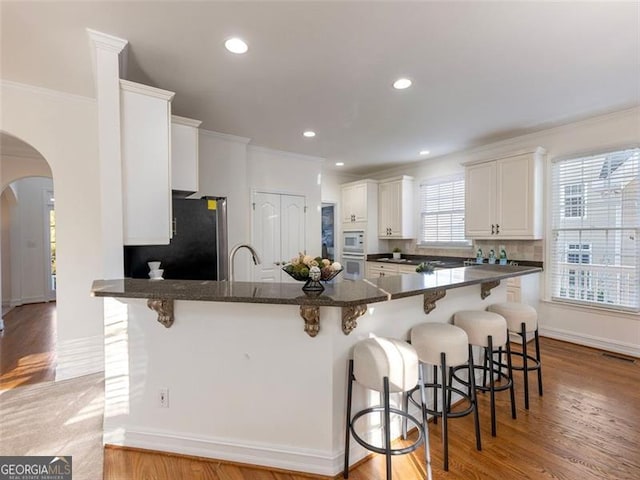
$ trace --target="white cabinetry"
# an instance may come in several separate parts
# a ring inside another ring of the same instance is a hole
[[[543,163],[544,149],[538,148],[533,151],[521,152],[503,158],[481,163],[466,164],[465,194],[465,232],[467,238],[492,239],[541,239],[543,234],[542,223]]]
[[[394,239],[406,239],[415,238],[413,227],[413,177],[405,176],[382,180],[379,185],[378,202],[378,235],[381,238]]]
[[[373,278],[382,277],[410,273],[415,273],[416,265],[402,265],[383,263],[382,262],[368,261],[366,267],[366,278]]]
[[[171,103],[174,93],[120,79],[121,150],[123,183],[123,228],[125,245],[169,244],[171,235]]]
[[[201,121],[186,118],[173,115],[171,127],[171,189],[183,192],[196,192],[199,188],[198,146],[199,138],[199,132],[198,128],[201,123]]]
[[[348,223],[367,222],[368,218],[368,211],[369,201],[372,195],[373,189],[377,189],[377,182],[370,180],[365,180],[342,185],[342,219],[343,223]]]

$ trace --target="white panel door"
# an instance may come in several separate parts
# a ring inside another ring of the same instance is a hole
[[[281,272],[279,264],[281,260],[281,223],[280,219],[281,203],[281,196],[277,194],[258,193],[254,195],[254,206],[252,231],[253,245],[260,257],[261,263],[253,268],[253,281],[281,282]]]
[[[301,196],[287,195],[281,195],[281,258],[285,263],[289,261],[300,253],[305,251],[305,197]],[[311,254],[320,255],[320,252],[310,252]]]
[[[304,196],[274,194],[261,192],[254,195],[254,210],[252,230],[253,244],[261,258],[261,264],[254,267],[253,280],[258,281],[268,281],[279,282],[296,281],[281,271],[282,265],[290,260],[300,252],[305,252],[306,217]]]

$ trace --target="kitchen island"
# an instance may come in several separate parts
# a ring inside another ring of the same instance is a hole
[[[481,265],[435,271],[431,274],[408,274],[377,279],[328,284],[319,295],[305,295],[299,283],[272,283],[118,279],[94,281],[92,295],[105,297],[105,443],[187,454],[332,476],[340,472],[344,447],[346,367],[353,343],[373,335],[407,338],[411,327],[422,322],[449,322],[455,312],[462,309],[485,309],[490,303],[506,301],[506,286],[500,281],[514,276],[538,274],[540,268]],[[377,396],[358,389],[353,399],[356,409],[377,401]],[[362,422],[361,427],[372,435],[380,434],[375,423]],[[365,450],[354,446],[353,463],[365,456]]]

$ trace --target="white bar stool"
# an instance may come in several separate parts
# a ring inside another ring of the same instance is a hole
[[[416,350],[421,363],[433,364],[433,382],[423,385],[427,388],[433,389],[433,409],[427,408],[426,403],[422,402],[422,409],[433,416],[436,424],[438,416],[442,418],[442,434],[444,470],[448,472],[448,419],[461,417],[473,413],[475,424],[476,446],[477,450],[481,451],[481,442],[479,422],[475,389],[469,388],[466,393],[457,388],[453,387],[453,367],[463,365],[468,367],[469,376],[474,372],[472,353],[466,332],[460,328],[447,323],[424,323],[418,325],[411,330],[411,343]],[[461,411],[451,412],[451,395],[455,392],[468,402],[468,407]],[[442,404],[442,409],[438,410],[438,389],[440,389]],[[415,387],[408,397],[413,403],[417,404],[410,395],[416,391]],[[438,383],[438,369],[440,369],[441,383]]]
[[[423,403],[425,402],[425,395],[422,371],[415,349],[405,341],[387,338],[375,337],[361,341],[354,346],[353,359],[349,360],[344,469],[343,477],[348,479],[350,440],[351,435],[362,446],[371,451],[386,455],[386,480],[392,480],[391,457],[412,452],[425,443],[425,461],[428,480],[432,479],[426,411],[422,410],[422,423],[404,411],[390,407],[389,393],[405,393],[419,384]],[[383,412],[384,444],[383,448],[371,444],[362,439],[356,431],[355,426],[359,418],[375,412]],[[403,448],[391,449],[390,413],[402,416],[403,422],[410,421],[418,428],[418,439],[412,444]],[[383,393],[383,405],[366,408],[351,416],[353,385],[354,381],[366,388]]]
[[[510,392],[511,410],[512,418],[516,420],[515,395],[512,374],[511,353],[508,338],[507,323],[504,317],[496,313],[485,311],[468,310],[454,313],[454,324],[467,333],[470,345],[482,347],[484,362],[482,366],[476,365],[475,369],[483,371],[483,383],[479,385],[474,381],[475,390],[490,391],[491,426],[492,436],[496,436],[495,392],[509,390]],[[502,348],[505,344],[507,357],[507,374],[503,373],[501,366],[502,362]],[[454,373],[455,379],[464,384],[469,385],[468,381],[459,379]],[[499,355],[497,364],[493,361],[495,353]],[[496,377],[502,383],[496,387]],[[487,373],[489,377],[489,385],[487,388]],[[458,369],[464,367],[457,367],[454,371]]]
[[[537,314],[536,310],[532,307],[525,304],[514,302],[504,302],[490,305],[487,310],[501,315],[506,319],[509,332],[512,332],[520,336],[522,340],[522,353],[512,351],[510,356],[515,355],[523,358],[523,366],[512,366],[513,370],[523,371],[524,381],[524,385],[525,409],[529,409],[529,390],[528,373],[533,370],[537,370],[538,376],[538,392],[541,397],[543,393],[540,349],[539,340]],[[527,347],[527,333],[534,333],[535,347],[535,357],[528,354]]]

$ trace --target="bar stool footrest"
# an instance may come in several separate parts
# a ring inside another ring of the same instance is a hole
[[[401,410],[394,408],[390,408],[389,412],[405,418],[416,426],[418,431],[418,437],[411,445],[401,448],[389,448],[390,455],[401,455],[413,452],[422,445],[424,438],[424,430],[421,422],[411,415]],[[367,442],[359,436],[354,427],[357,420],[365,415],[380,412],[384,413],[386,409],[382,406],[370,407],[360,411],[354,415],[350,423],[349,428],[354,439],[363,447],[368,450],[381,454],[387,454],[387,449],[373,445]]]

